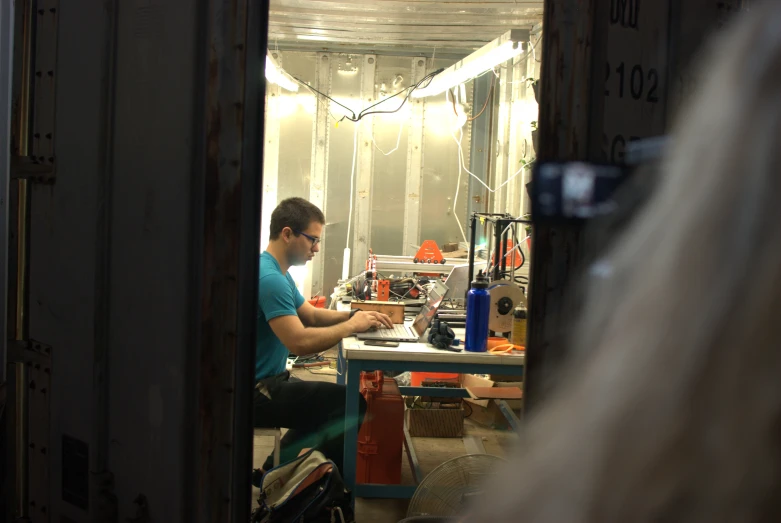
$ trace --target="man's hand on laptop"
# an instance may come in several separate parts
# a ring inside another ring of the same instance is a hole
[[[388,315],[374,311],[359,311],[353,315],[353,316],[349,321],[352,325],[353,332],[360,333],[373,329],[382,328],[392,328],[393,324],[391,319]]]

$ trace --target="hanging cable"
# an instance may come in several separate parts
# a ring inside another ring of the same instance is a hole
[[[489,93],[484,104],[482,108],[478,114],[472,117],[467,120],[469,122],[473,121],[480,117],[486,109],[489,103],[493,99],[496,77],[497,76],[492,76],[491,86],[489,90]]]
[[[384,152],[377,144],[374,138],[373,133],[373,129],[372,131],[371,140],[375,148],[379,151],[385,156],[388,156],[394,152],[399,148],[400,144],[400,140],[402,133],[404,122],[405,121],[401,121],[399,125],[399,130],[396,144],[395,148],[388,152]]]
[[[460,189],[461,176],[463,169],[463,156],[459,153],[458,160],[458,171],[457,184],[453,202],[453,215],[455,220],[462,235],[464,242],[468,244],[467,237],[455,210],[457,206],[458,197]],[[461,134],[461,138],[456,140],[455,133],[451,130],[451,135],[456,142],[460,150],[461,147],[461,140],[463,140],[463,126],[459,130]],[[447,102],[447,97],[451,94],[449,88],[446,92],[446,104]],[[458,115],[456,111],[456,118]],[[455,111],[455,104],[454,109]]]
[[[500,190],[522,172],[529,164],[525,164],[515,173],[499,186],[494,189],[490,187],[476,175],[467,169],[462,145],[461,141],[456,138],[454,133],[451,130],[451,135],[458,146],[459,154],[459,167],[473,177],[492,194]],[[446,90],[446,103],[449,103],[448,95],[452,95],[451,90]],[[463,129],[462,132],[462,139],[463,137]]]
[[[357,114],[350,108],[324,93],[311,86],[297,77],[292,78],[314,93],[327,99],[349,112],[350,115],[346,114],[339,120],[340,122],[345,119],[356,122],[367,116],[374,114],[390,114],[398,112],[406,103],[414,90],[427,87],[436,75],[442,72],[445,69],[440,69],[425,76],[415,84],[405,88],[387,97],[364,109]],[[399,106],[395,110],[381,111],[371,111],[371,109],[396,97],[406,92],[406,95]]]
[[[541,42],[542,38],[543,37],[539,37],[536,43],[532,45],[531,38],[529,42],[529,43],[532,50],[533,58],[537,63],[541,63],[541,60],[537,60],[536,55],[536,46]]]
[[[492,194],[497,192],[515,178],[522,173],[522,170],[532,163],[530,162],[525,164],[515,173],[506,180],[500,185],[494,189],[490,187],[482,180],[476,175],[464,167],[464,169],[467,173],[473,177],[484,187]],[[463,159],[463,148],[461,147],[461,143],[457,141],[459,148],[459,153],[462,161],[462,165],[465,163]]]

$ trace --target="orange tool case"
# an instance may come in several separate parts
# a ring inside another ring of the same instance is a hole
[[[358,435],[358,449],[356,482],[363,484],[400,484],[404,433],[404,404],[396,381],[391,378],[385,378],[381,371],[361,372],[360,391],[367,403],[366,415]]]

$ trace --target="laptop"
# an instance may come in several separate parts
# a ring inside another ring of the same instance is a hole
[[[400,325],[394,325],[394,328],[384,328],[373,331],[360,333],[355,336],[360,340],[375,340],[405,342],[416,342],[420,340],[425,340],[424,336],[447,292],[448,288],[444,283],[437,281],[428,295],[428,299],[410,326],[406,324]]]

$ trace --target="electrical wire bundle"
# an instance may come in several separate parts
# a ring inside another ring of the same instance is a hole
[[[345,115],[337,121],[340,122],[346,119],[353,122],[357,122],[366,116],[377,114],[391,114],[400,111],[408,100],[414,90],[427,87],[436,75],[445,70],[441,68],[428,74],[415,84],[405,88],[392,95],[381,100],[364,109],[357,114],[351,109],[324,93],[311,86],[297,77],[293,77],[296,81],[314,93],[327,99],[346,110],[349,111],[350,115]],[[379,110],[371,111],[371,109],[406,92],[406,94],[400,105],[395,110]]]

